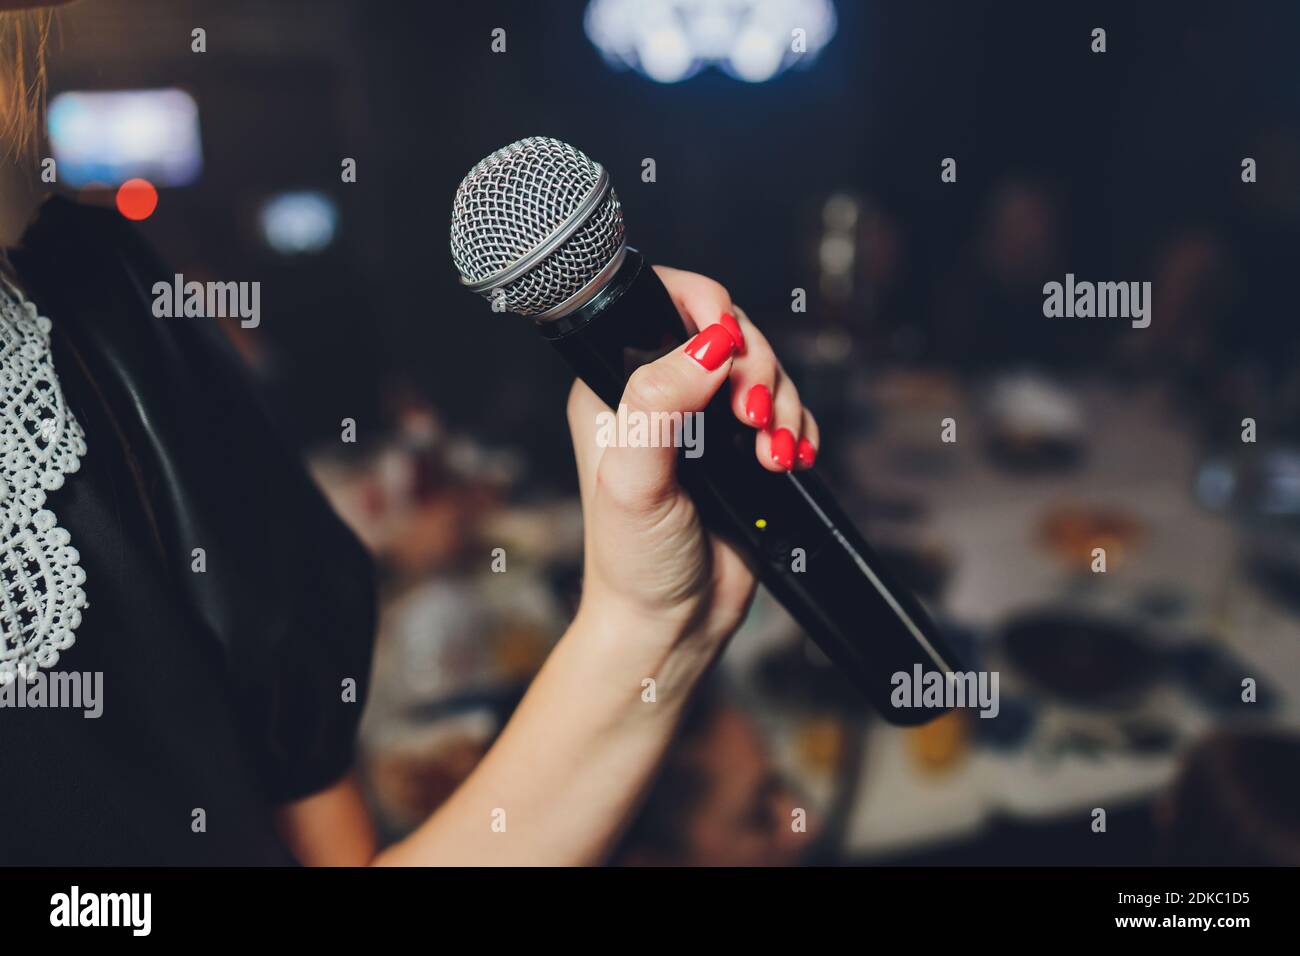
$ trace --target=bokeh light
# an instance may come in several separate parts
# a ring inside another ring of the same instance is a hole
[[[587,36],[612,66],[636,70],[656,82],[675,83],[686,79],[712,65],[739,79],[755,83],[769,80],[791,67],[811,63],[834,35],[837,17],[831,0],[591,0],[584,17]]]

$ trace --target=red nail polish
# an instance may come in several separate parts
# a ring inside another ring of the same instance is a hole
[[[745,345],[743,333],[737,320],[733,314],[729,313],[722,313],[720,320],[720,324],[724,326],[734,340],[737,352],[743,352]]]
[[[773,460],[778,466],[786,470],[792,469],[794,463],[795,447],[795,438],[789,429],[780,428],[773,435],[771,441],[771,452]]]
[[[730,333],[719,323],[707,327],[694,337],[685,349],[685,353],[707,370],[712,371],[716,370],[731,356],[735,349],[735,342]]]
[[[815,462],[817,453],[816,449],[810,441],[805,437],[801,437],[798,443],[797,452],[797,458],[800,465],[805,468],[811,467]]]
[[[757,384],[750,389],[746,398],[745,409],[746,414],[752,424],[761,429],[765,428],[770,424],[772,415],[772,397],[767,385]]]

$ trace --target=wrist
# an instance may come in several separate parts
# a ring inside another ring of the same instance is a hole
[[[635,677],[638,687],[644,679],[652,678],[661,686],[666,680],[675,686],[692,685],[716,657],[723,641],[707,634],[687,613],[654,611],[634,607],[606,596],[597,601],[585,595],[565,640],[582,649],[582,653],[595,665],[620,678],[616,683]]]
[[[585,629],[612,634],[622,645],[631,642],[668,649],[683,643],[693,642],[702,637],[701,620],[704,616],[696,602],[685,602],[666,606],[652,605],[628,598],[606,588],[584,589],[574,621]]]

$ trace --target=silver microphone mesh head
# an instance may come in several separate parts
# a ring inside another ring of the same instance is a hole
[[[525,315],[539,315],[557,310],[578,297],[620,255],[625,240],[621,207],[603,168],[573,146],[547,137],[530,137],[501,148],[475,165],[461,182],[454,199],[450,234],[452,254],[463,284],[491,300],[501,296],[506,310]]]

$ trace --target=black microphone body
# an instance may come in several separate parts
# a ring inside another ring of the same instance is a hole
[[[734,418],[725,388],[716,395],[704,413],[703,452],[698,458],[679,457],[679,479],[690,494],[708,528],[732,542],[750,558],[763,584],[891,724],[922,724],[943,711],[940,707],[893,706],[894,675],[902,671],[913,682],[918,672],[956,672],[959,662],[922,606],[907,590],[897,585],[813,470],[781,473],[767,471],[753,457],[754,432]],[[538,328],[593,391],[616,410],[631,372],[686,341],[685,327],[664,286],[639,252],[627,247],[622,263],[602,288],[574,312],[537,322]],[[802,562],[796,562],[795,549],[802,549]]]

